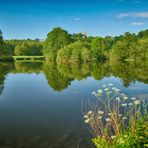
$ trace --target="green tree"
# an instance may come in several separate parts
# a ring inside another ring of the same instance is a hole
[[[42,44],[39,43],[39,42],[27,40],[27,41],[20,42],[20,43],[16,45],[14,52],[16,53],[14,54],[19,56],[20,55],[31,55],[29,56],[34,55],[42,55],[41,51],[42,49]]]
[[[6,40],[5,42],[7,46],[7,48],[10,52],[10,56],[13,56],[14,54],[15,47],[22,42],[24,41],[20,40],[13,39],[11,40]]]
[[[140,60],[144,60],[142,61],[147,60],[148,60],[148,38],[143,38],[138,40],[138,45],[136,49],[137,54],[136,55],[136,59],[140,61]]]
[[[2,31],[0,29],[0,57],[5,54],[6,50],[6,48],[3,38]]]
[[[88,48],[84,47],[82,49],[81,57],[83,62],[85,63],[91,61],[91,52]]]
[[[64,63],[69,62],[69,61],[71,57],[72,52],[71,54],[72,50],[72,49],[66,46],[65,47],[59,50],[57,54],[57,60],[56,58],[57,62],[59,62]]]
[[[138,33],[138,37],[141,38],[148,38],[148,28],[147,30],[141,31]]]
[[[105,51],[106,51],[110,50],[113,44],[113,37],[109,36],[106,36],[103,40],[103,42],[104,46],[103,46]]]
[[[92,51],[92,55],[93,59],[95,59],[99,60],[103,58],[103,54],[104,44],[103,38],[97,37],[95,38],[94,38],[91,45],[92,45],[92,49],[91,47]]]
[[[85,50],[90,50],[90,44],[88,43],[78,41],[76,42],[69,44],[71,45],[65,46],[66,47],[60,49],[57,54],[57,62],[71,62],[69,63],[74,62],[80,62],[84,60],[89,59],[87,58],[89,55],[86,56],[87,55],[86,54],[82,52]],[[84,54],[86,57],[84,59]],[[86,52],[88,53],[90,54],[90,52]]]
[[[0,32],[0,57],[4,56],[2,57],[6,56],[10,56],[11,51],[8,49],[6,44],[4,40],[3,39],[3,35],[1,30]]]
[[[123,35],[125,36],[121,36],[119,39],[119,40],[116,41],[113,46],[112,49],[110,56],[111,60],[124,60],[128,59],[131,60],[135,59],[137,52],[136,47],[137,49],[138,44],[138,40],[135,34],[132,34],[128,32]]]
[[[0,29],[0,42],[3,41],[2,31]]]
[[[56,58],[57,50],[58,50],[71,43],[72,41],[70,33],[69,35],[68,32],[64,30],[59,27],[56,27],[58,28],[54,28],[51,32],[48,33],[47,38],[44,44],[43,54],[47,57],[51,57],[50,58],[54,59]]]
[[[73,34],[72,37],[72,38],[74,42],[81,41],[85,41],[87,37],[87,36],[81,33],[75,33],[77,34]]]

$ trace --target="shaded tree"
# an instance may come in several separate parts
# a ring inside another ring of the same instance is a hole
[[[18,56],[21,55],[31,55],[29,56],[34,55],[42,55],[41,51],[42,49],[42,45],[38,42],[32,41],[28,40],[30,41],[24,41],[16,45],[14,52],[16,53],[14,54]]]
[[[54,59],[56,58],[57,49],[58,50],[71,43],[72,41],[70,33],[69,35],[68,32],[64,30],[59,27],[56,27],[58,28],[54,28],[51,32],[48,33],[47,38],[44,44],[43,54],[47,57],[51,57],[49,58]]]
[[[82,62],[90,57],[90,55],[88,55],[86,56],[86,50],[89,50],[90,50],[90,44],[88,43],[84,43],[79,41],[77,42],[71,43],[70,45],[66,46],[65,47],[60,49],[57,54],[57,62],[71,62],[69,63],[74,62]],[[90,54],[90,52],[88,51],[87,54]],[[86,57],[84,57],[85,54]]]
[[[119,40],[116,41],[113,46],[111,52],[110,56],[111,60],[124,60],[128,59],[130,60],[135,59],[137,52],[136,47],[137,49],[138,41],[138,40],[135,34],[132,34],[128,32],[123,35],[125,36],[120,37]]]
[[[91,53],[92,51],[92,55],[93,59],[94,59],[98,60],[103,58],[103,54],[104,44],[103,38],[98,37],[94,38],[91,44],[92,46],[91,50],[92,49]]]

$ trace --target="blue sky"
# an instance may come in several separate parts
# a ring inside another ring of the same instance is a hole
[[[86,32],[90,35],[97,36],[104,36],[109,35],[113,36],[121,34],[128,31],[133,32],[137,32],[144,29],[148,29],[148,0],[0,0],[0,28],[2,31],[5,39],[12,39],[39,38],[44,39],[49,31],[50,31],[55,27],[59,26],[67,30],[71,33]]]

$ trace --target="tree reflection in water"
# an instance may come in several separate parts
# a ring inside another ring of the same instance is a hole
[[[127,87],[132,83],[136,82],[137,81],[142,82],[146,84],[148,84],[148,61],[139,61],[125,62],[117,61],[119,62],[112,61],[100,62],[96,62],[90,63],[92,62],[85,63],[61,64],[54,62],[48,61],[44,61],[46,62],[35,62],[37,63],[29,62],[25,62],[5,63],[0,63],[0,91],[1,93],[4,87],[4,82],[7,74],[12,73],[25,73],[29,74],[34,73],[38,74],[40,73],[44,73],[48,82],[49,85],[56,91],[61,91],[68,87],[71,83],[71,81],[76,80],[80,80],[85,79],[88,77],[92,77],[96,80],[100,80],[104,78],[104,77],[108,77],[112,76],[120,78],[122,81],[124,86]]]

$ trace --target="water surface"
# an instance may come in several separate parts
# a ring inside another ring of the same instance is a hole
[[[122,67],[105,63],[96,63],[92,65],[88,64],[82,65],[55,65],[55,63],[27,63],[18,62],[14,63],[1,63],[0,66],[0,147],[21,148],[90,148],[94,147],[90,140],[91,136],[87,126],[84,122],[82,111],[83,103],[89,100],[94,102],[95,97],[91,95],[91,92],[100,88],[104,84],[112,83],[116,87],[120,88],[123,92],[129,96],[140,97],[138,96],[147,97],[148,95],[148,66],[143,64],[138,66],[133,64],[126,63],[122,63]]]

